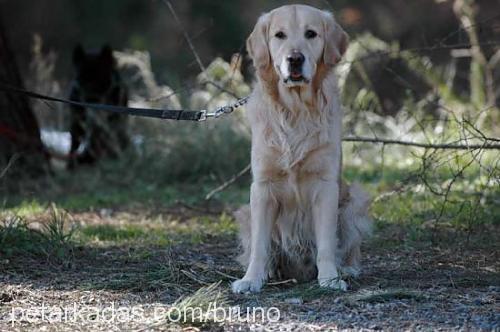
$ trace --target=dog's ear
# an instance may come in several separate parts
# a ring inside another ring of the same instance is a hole
[[[323,54],[323,60],[326,65],[335,65],[341,60],[347,49],[349,41],[349,38],[347,34],[338,23],[335,22],[333,15],[329,13],[325,13],[324,17],[325,43]]]
[[[75,66],[79,66],[81,64],[85,57],[85,52],[81,44],[79,44],[74,48],[72,57],[73,61],[73,63]]]
[[[268,34],[270,19],[270,14],[268,13],[262,15],[259,19],[254,29],[248,38],[246,44],[247,50],[249,54],[253,61],[254,65],[258,70],[263,69],[268,67],[271,61],[268,43]]]
[[[101,59],[108,65],[110,66],[114,65],[115,60],[113,55],[113,51],[110,45],[106,44],[101,48],[100,55]]]

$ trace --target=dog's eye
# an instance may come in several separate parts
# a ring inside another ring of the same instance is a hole
[[[307,30],[305,33],[305,37],[308,39],[312,39],[316,37],[317,35],[317,33],[313,30]]]
[[[276,38],[281,39],[285,39],[286,37],[285,33],[281,31],[280,31],[276,33],[275,36]]]

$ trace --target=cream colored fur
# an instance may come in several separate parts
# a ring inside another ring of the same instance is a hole
[[[250,205],[239,210],[235,215],[240,224],[240,237],[244,252],[240,260],[247,269],[244,278],[233,283],[233,292],[258,292],[269,277],[307,279],[317,278],[321,286],[345,290],[347,285],[339,276],[338,268],[351,275],[358,275],[360,268],[360,247],[362,238],[369,233],[371,222],[368,213],[369,197],[356,185],[349,186],[340,183],[341,163],[342,112],[339,98],[334,66],[339,61],[347,46],[347,35],[335,21],[331,14],[308,6],[294,5],[281,7],[261,16],[246,45],[255,64],[258,79],[247,107],[247,115],[252,131],[252,150],[251,154],[253,180],[250,196]],[[282,64],[293,50],[304,53],[303,82],[287,82],[287,67]],[[316,38],[304,38],[305,30],[313,30],[318,33]],[[287,38],[275,38],[277,31],[283,32]]]

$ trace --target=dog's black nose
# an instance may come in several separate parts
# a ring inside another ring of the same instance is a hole
[[[293,51],[287,58],[287,60],[290,65],[291,66],[296,68],[297,67],[301,67],[305,60],[305,58],[303,54],[297,51]]]

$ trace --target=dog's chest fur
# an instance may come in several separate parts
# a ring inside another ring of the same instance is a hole
[[[338,147],[334,144],[336,135],[335,112],[326,105],[322,105],[321,109],[308,109],[304,103],[297,100],[295,109],[278,108],[266,105],[252,105],[256,122],[252,120],[252,164],[254,180],[273,184],[276,198],[281,198],[285,201],[292,198],[290,194],[296,199],[307,194],[308,183],[318,180],[328,180],[332,174],[332,164],[336,159]]]

